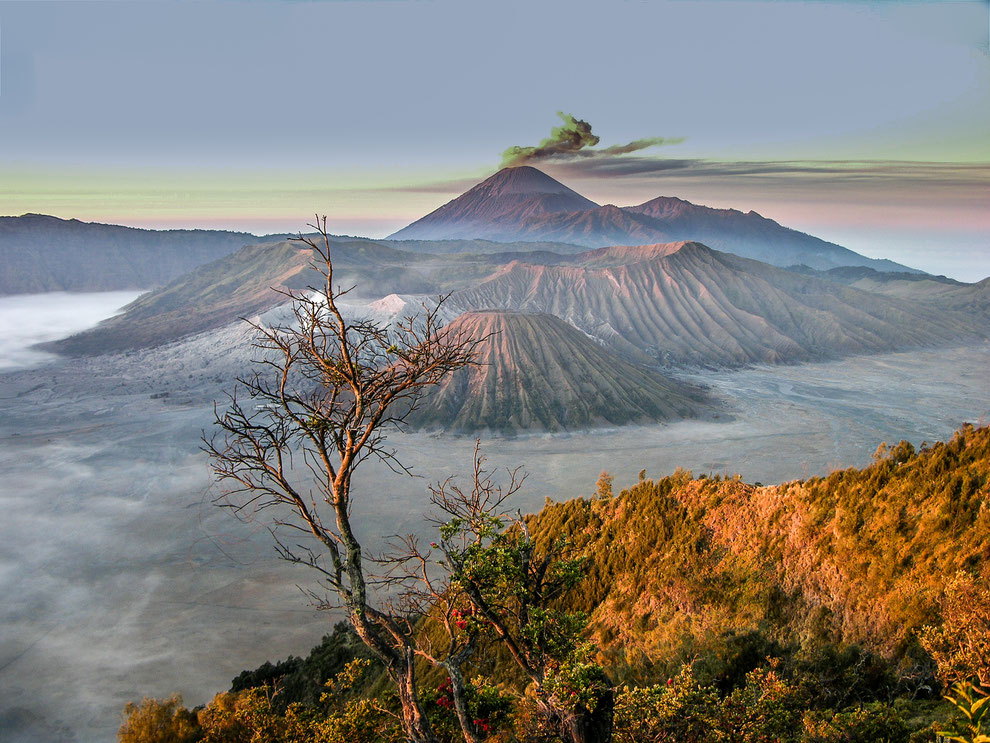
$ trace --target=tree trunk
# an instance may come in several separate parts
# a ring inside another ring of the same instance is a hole
[[[351,609],[351,623],[360,638],[365,644],[383,663],[389,676],[396,685],[401,709],[403,729],[410,743],[439,743],[425,714],[420,703],[415,683],[415,657],[411,647],[389,647],[378,635],[375,629],[367,620],[363,612]]]
[[[415,683],[415,672],[414,657],[411,649],[407,649],[404,660],[404,667],[396,669],[396,680],[402,713],[404,731],[410,743],[439,743],[437,739],[419,701]]]
[[[443,663],[451,680],[451,687],[455,710],[465,743],[482,743],[482,738],[477,732],[476,727],[468,712],[464,694],[465,682],[458,663]]]
[[[594,708],[590,710],[580,703],[572,710],[562,708],[554,704],[548,699],[544,699],[541,706],[551,726],[565,743],[611,743],[613,730],[615,697],[610,681],[603,671],[600,680],[604,682],[602,691],[598,697]]]
[[[566,732],[569,743],[611,743],[613,728],[614,706],[614,692],[610,688],[600,696],[594,710],[589,711],[581,705],[566,720],[567,728]]]

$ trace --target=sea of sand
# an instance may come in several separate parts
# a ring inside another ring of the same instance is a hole
[[[204,703],[240,671],[269,660],[305,654],[331,626],[334,617],[315,611],[300,588],[315,588],[314,575],[278,560],[268,530],[270,514],[241,520],[213,503],[221,493],[212,481],[199,436],[211,427],[214,400],[231,387],[233,374],[246,363],[243,331],[232,329],[160,349],[95,359],[62,360],[33,356],[0,372],[0,738],[13,741],[112,740],[126,701],[181,692],[188,705]],[[990,345],[847,359],[828,363],[680,374],[683,378],[707,386],[723,407],[722,420],[506,438],[483,436],[483,449],[494,467],[522,467],[530,474],[517,502],[522,511],[538,509],[547,498],[560,500],[592,493],[599,472],[610,470],[619,488],[634,482],[640,469],[657,478],[680,466],[698,473],[725,473],[768,484],[868,463],[879,442],[907,439],[916,444],[945,439],[965,421],[980,423],[990,414]],[[370,462],[356,484],[355,518],[369,547],[391,534],[426,533],[427,484],[470,469],[474,438],[396,432],[389,441],[418,477],[401,476]]]

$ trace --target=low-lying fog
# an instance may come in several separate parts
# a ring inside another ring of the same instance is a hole
[[[0,296],[0,371],[33,367],[53,360],[55,355],[29,348],[35,344],[59,339],[95,325],[138,297],[143,291],[122,291],[82,293],[56,292],[40,294]]]
[[[203,389],[185,399],[176,391],[203,378],[205,362],[179,364],[180,353],[72,361],[0,375],[0,680],[0,731],[4,740],[111,741],[125,701],[180,692],[188,705],[203,703],[240,671],[290,654],[305,655],[328,627],[329,618],[313,611],[295,585],[314,585],[307,571],[278,562],[263,522],[244,523],[211,504],[214,495],[205,459],[198,450],[200,430],[209,426],[212,408]],[[484,446],[495,465],[522,466],[531,474],[518,504],[525,510],[538,509],[544,500],[591,494],[600,471],[610,469],[620,488],[635,481],[639,469],[658,477],[680,466],[699,472],[738,472],[748,481],[776,482],[867,463],[880,440],[932,441],[948,437],[964,421],[980,421],[990,410],[990,346],[897,354],[831,363],[693,375],[730,405],[734,420],[490,440]],[[397,433],[392,439],[400,455],[425,477],[411,480],[370,465],[357,485],[360,500],[355,517],[370,544],[383,534],[421,530],[427,482],[469,469],[473,439]],[[208,371],[215,388],[230,387],[220,367]]]

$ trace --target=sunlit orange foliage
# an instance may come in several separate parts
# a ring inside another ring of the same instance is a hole
[[[919,636],[924,647],[937,663],[939,677],[947,687],[959,683],[976,680],[983,686],[990,687],[990,589],[967,572],[960,571],[953,577],[939,601],[942,618],[941,624],[925,626]]]

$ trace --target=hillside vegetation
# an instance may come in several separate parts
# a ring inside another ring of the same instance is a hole
[[[902,664],[919,663],[915,635],[922,625],[937,621],[938,599],[948,579],[962,569],[990,579],[990,429],[963,427],[951,441],[915,450],[909,442],[879,448],[870,467],[837,471],[827,477],[763,487],[747,484],[735,477],[693,477],[687,472],[640,482],[616,496],[549,505],[531,520],[535,535],[565,534],[588,559],[588,578],[573,603],[589,612],[594,635],[615,666],[625,666],[632,677],[650,676],[649,669],[687,661],[702,648],[718,646],[729,633],[759,632],[772,642],[799,646],[856,645]]]
[[[608,474],[602,474],[594,498],[552,503],[526,520],[536,544],[566,543],[573,555],[583,556],[584,581],[561,601],[561,609],[586,612],[588,648],[616,683],[614,741],[765,743],[933,743],[947,724],[967,742],[980,723],[950,721],[957,709],[938,698],[950,682],[990,680],[990,428],[966,425],[950,441],[916,449],[908,442],[878,448],[872,465],[774,486],[750,485],[733,476],[698,476],[682,470],[656,480],[645,478],[615,495]],[[243,673],[205,708],[186,710],[177,698],[128,706],[121,741],[400,741],[390,710],[395,701],[350,629],[340,626],[306,660],[296,658]],[[473,659],[472,704],[486,741],[552,741],[540,724],[534,700],[495,646]],[[442,673],[424,672],[422,694],[441,741],[459,740]],[[953,698],[979,720],[978,691]]]

